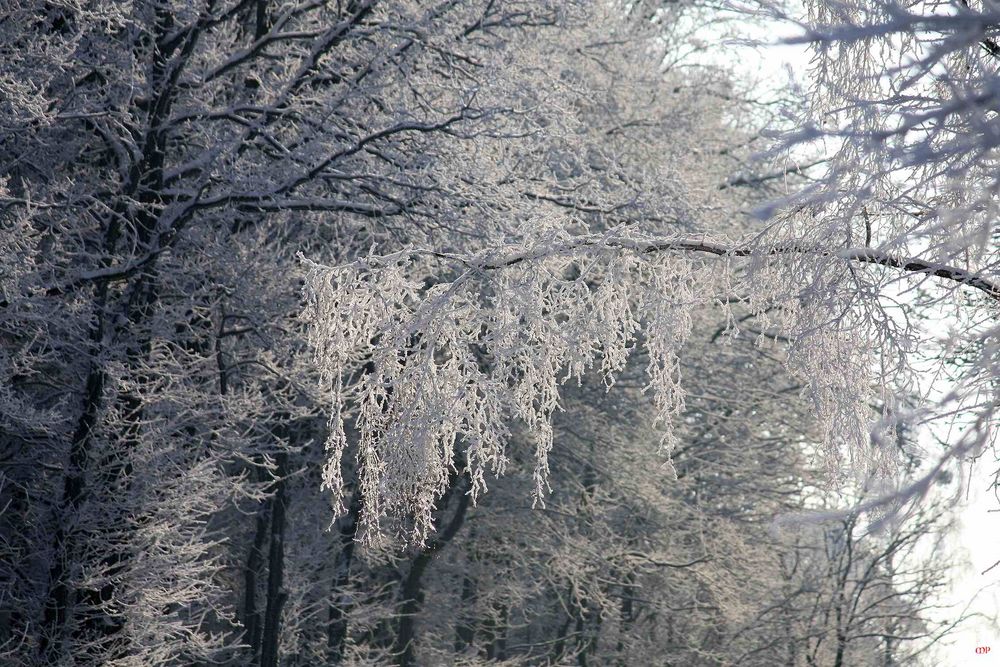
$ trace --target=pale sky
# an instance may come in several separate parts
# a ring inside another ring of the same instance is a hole
[[[962,526],[954,543],[955,554],[954,569],[955,581],[948,604],[963,605],[975,598],[970,610],[995,617],[1000,609],[1000,565],[985,575],[980,574],[1000,559],[1000,502],[988,491],[991,480],[989,466],[980,464],[972,468],[968,502],[957,508]],[[953,638],[949,645],[941,651],[942,658],[955,667],[978,666],[1000,667],[1000,633],[995,620],[979,618],[969,621]],[[980,646],[992,647],[991,652],[977,655],[974,650]]]

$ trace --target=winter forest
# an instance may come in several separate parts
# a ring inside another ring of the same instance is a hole
[[[0,3],[0,666],[702,666],[877,667],[993,664],[990,657],[957,635],[990,612],[954,595],[970,492],[995,496],[1000,458],[1000,5],[991,0],[5,0]],[[801,55],[787,70],[766,63],[779,42]],[[1000,562],[1000,537],[992,538],[985,559]],[[985,590],[999,567],[974,574]]]

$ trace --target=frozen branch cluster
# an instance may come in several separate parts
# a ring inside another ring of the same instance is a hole
[[[785,367],[803,382],[803,394],[812,402],[830,467],[842,475],[849,470],[861,480],[893,471],[894,449],[871,445],[870,404],[891,405],[892,392],[877,389],[876,363],[890,377],[891,357],[907,339],[879,326],[878,307],[859,307],[850,300],[863,278],[843,259],[813,252],[738,251],[703,240],[654,240],[609,234],[586,240],[553,233],[466,257],[415,250],[329,267],[307,261],[306,288],[310,341],[324,386],[333,388],[325,485],[339,498],[348,414],[359,434],[358,464],[367,500],[364,516],[369,536],[377,533],[381,514],[414,515],[416,539],[426,539],[435,502],[447,490],[449,477],[467,461],[473,498],[486,488],[485,472],[502,473],[514,423],[525,429],[535,441],[534,499],[542,503],[546,492],[553,415],[560,407],[560,387],[596,368],[610,389],[634,348],[641,343],[647,360],[646,380],[666,456],[677,446],[677,419],[686,407],[679,360],[691,329],[692,312],[713,306],[729,313],[730,335],[738,335],[730,301],[743,301],[763,331],[780,332],[790,342]],[[893,439],[894,421],[888,418],[878,428],[878,439]]]
[[[873,3],[809,2],[802,40],[813,45],[817,54],[811,70],[813,105],[804,130],[792,134],[792,143],[824,143],[831,157],[827,175],[793,199],[812,213],[809,235],[826,234],[856,243],[858,238],[883,252],[916,257],[930,267],[949,265],[986,282],[985,295],[942,281],[887,283],[880,291],[897,321],[905,320],[911,351],[899,361],[924,368],[925,377],[934,377],[935,389],[909,382],[899,388],[914,409],[912,420],[930,425],[933,433],[953,429],[960,436],[946,445],[944,460],[976,457],[997,440],[995,425],[1000,404],[996,382],[997,346],[1000,335],[997,282],[1000,271],[1000,230],[997,225],[1000,118],[996,113],[1000,76],[996,7],[991,2],[910,3],[883,0]],[[930,480],[917,482],[919,496],[926,493]],[[955,322],[946,333],[939,330],[943,321]]]
[[[463,267],[455,280],[426,287],[410,278],[413,267],[404,260],[385,265],[362,261],[335,270],[311,264],[307,277],[312,342],[326,383],[333,387],[330,456],[324,483],[337,494],[342,487],[339,472],[346,439],[342,418],[347,399],[359,405],[355,423],[360,435],[359,461],[366,495],[365,519],[370,527],[377,527],[380,513],[416,513],[416,536],[426,538],[435,501],[445,490],[456,465],[455,452],[461,450],[471,473],[473,498],[487,487],[484,472],[501,473],[507,462],[506,445],[516,419],[535,439],[534,496],[541,502],[546,491],[553,415],[559,408],[559,386],[568,380],[579,380],[588,369],[598,366],[609,387],[626,361],[642,319],[650,323],[646,343],[653,354],[647,370],[658,422],[665,428],[664,445],[668,453],[675,444],[671,428],[684,405],[676,359],[690,328],[689,309],[697,300],[692,287],[711,279],[711,268],[654,256],[649,258],[597,250],[580,256],[554,257],[525,263],[516,269],[490,271],[482,267]],[[354,374],[358,382],[344,387],[356,359],[367,359],[365,368]]]

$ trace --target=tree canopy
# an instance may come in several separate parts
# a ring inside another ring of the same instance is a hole
[[[995,221],[997,18],[991,5],[809,2],[806,7],[720,2],[265,0],[9,1],[0,12],[0,663],[26,665],[830,665],[932,664],[935,648],[967,615],[939,613],[954,515],[939,491],[962,463],[995,445],[1000,364],[1000,238]],[[797,25],[794,41],[812,49],[806,87],[761,92],[733,62],[746,24]]]

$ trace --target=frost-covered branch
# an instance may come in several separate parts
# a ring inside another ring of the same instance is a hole
[[[899,256],[872,247],[856,247],[833,250],[801,243],[765,245],[748,245],[720,243],[697,238],[645,239],[604,235],[588,235],[544,245],[536,249],[505,252],[502,247],[469,256],[423,249],[408,249],[382,256],[370,256],[355,263],[373,266],[386,266],[405,258],[432,257],[458,263],[475,270],[492,270],[549,257],[566,255],[585,248],[603,248],[627,250],[642,253],[673,252],[703,253],[723,257],[739,257],[789,255],[813,255],[821,257],[834,257],[847,261],[895,268],[907,273],[927,274],[983,291],[992,298],[1000,300],[1000,282],[977,273],[946,264],[910,257]]]

